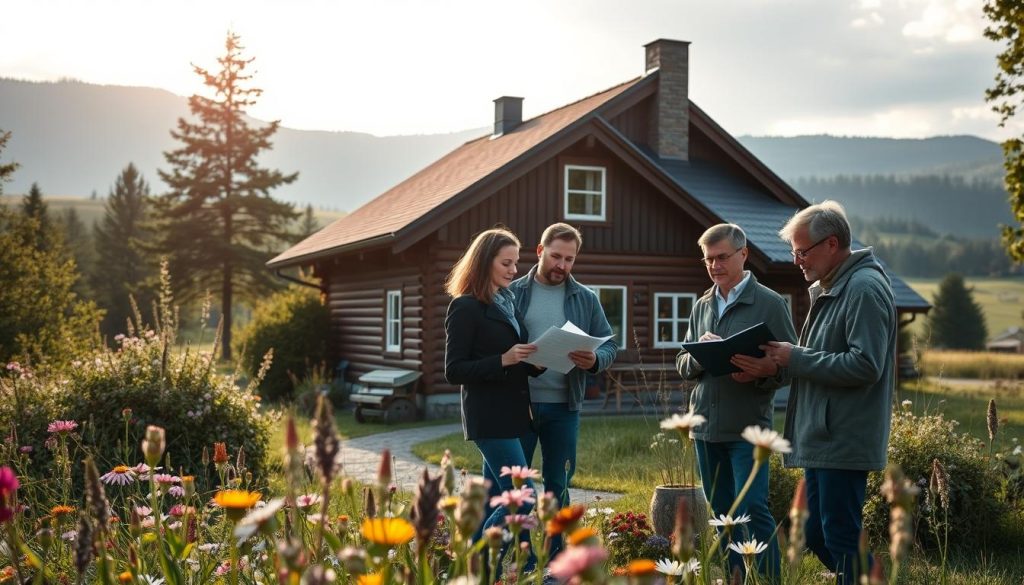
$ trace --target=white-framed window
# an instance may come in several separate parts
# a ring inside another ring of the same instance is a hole
[[[564,218],[572,220],[602,221],[606,220],[606,168],[595,166],[565,165],[564,180]]]
[[[678,348],[679,344],[685,339],[692,309],[696,300],[696,295],[691,293],[654,293],[654,348]]]
[[[385,350],[389,352],[401,352],[402,323],[402,296],[400,290],[388,290],[386,294],[385,344]]]
[[[627,296],[627,287],[622,285],[588,285],[597,295],[613,332],[613,336],[620,350],[626,350],[627,312],[626,300]]]

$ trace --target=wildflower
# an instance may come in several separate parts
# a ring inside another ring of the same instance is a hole
[[[65,435],[70,433],[79,427],[77,422],[69,420],[57,420],[50,423],[47,428],[47,433],[54,434]]]
[[[296,497],[295,505],[299,508],[305,510],[317,504],[321,501],[321,496],[317,494],[304,494]]]
[[[164,452],[165,448],[165,432],[163,428],[153,425],[148,425],[145,436],[141,445],[147,464],[154,466],[158,463]]]
[[[88,516],[82,512],[79,517],[78,529],[74,539],[76,545],[74,559],[75,566],[80,578],[83,576],[92,559],[94,553],[93,549],[92,526]]]
[[[109,503],[105,495],[105,491],[103,487],[98,470],[92,457],[91,456],[86,458],[84,462],[85,468],[85,484],[86,500],[93,518],[95,519],[102,534],[106,529],[110,518]]]
[[[357,580],[357,585],[381,585],[383,581],[382,580],[383,578],[381,574],[377,573],[372,573],[370,574],[364,574],[359,576]]]
[[[19,453],[24,454],[31,454],[34,450],[34,448],[30,445],[25,445],[18,448]]]
[[[487,483],[481,478],[468,478],[463,485],[462,496],[455,511],[454,519],[461,535],[468,538],[477,528],[483,522],[486,496],[488,492]]]
[[[50,515],[56,519],[59,520],[64,517],[75,513],[77,510],[74,506],[61,505],[57,505],[52,507],[50,511]]]
[[[590,527],[583,527],[572,532],[567,540],[570,545],[575,546],[579,546],[585,544],[597,544],[598,542],[596,530]]]
[[[172,485],[167,491],[168,494],[173,497],[180,498],[185,495],[185,491],[183,487],[179,485]]]
[[[168,474],[157,474],[153,476],[153,481],[163,486],[170,485],[179,484],[181,481],[180,477],[175,476]]]
[[[0,468],[0,523],[5,522],[11,518],[14,513],[14,509],[7,506],[14,506],[13,495],[19,486],[17,476],[11,468],[5,466]]]
[[[282,498],[275,498],[265,505],[250,512],[243,518],[237,524],[234,531],[235,536],[241,541],[246,540],[256,532],[264,528],[269,531],[271,531],[276,528],[276,514],[284,505],[286,501]]]
[[[384,448],[381,454],[381,459],[378,469],[377,480],[378,486],[383,487],[387,486],[391,483],[392,475],[392,459],[390,450],[388,448]]]
[[[218,468],[228,462],[228,457],[226,444],[221,442],[214,442],[214,451],[213,462]]]
[[[655,563],[655,567],[657,571],[663,574],[673,576],[678,576],[683,575],[686,570],[686,566],[681,562],[665,558],[660,560]]]
[[[913,508],[919,489],[914,483],[905,477],[899,466],[891,465],[885,471],[885,478],[881,488],[882,493],[890,504],[890,554],[894,563],[900,563],[906,554],[913,540]]]
[[[211,553],[211,554],[216,552],[220,549],[221,545],[218,543],[208,543],[197,546],[197,548],[202,552],[207,553]]]
[[[513,512],[526,505],[534,503],[537,500],[533,497],[534,489],[526,488],[509,490],[504,492],[499,496],[495,496],[490,499],[490,507],[504,506]]]
[[[154,471],[158,471],[162,469],[162,467],[157,467],[153,468],[148,465],[144,463],[140,463],[130,469],[137,475],[139,480],[144,481],[150,481],[150,473]]]
[[[539,479],[540,475],[539,471],[527,467],[517,466],[502,466],[500,472],[500,477],[511,476],[513,485],[517,489],[521,487],[526,480],[535,479]]]
[[[600,571],[602,563],[608,558],[608,552],[602,547],[581,546],[583,547],[572,547],[565,550],[549,564],[551,575],[560,581],[566,581],[575,576],[587,577],[596,576],[590,574],[596,571]]]
[[[315,435],[314,434],[315,458],[322,482],[326,485],[330,483],[338,469],[337,458],[340,451],[340,443],[334,425],[334,419],[331,406],[325,395],[321,394],[318,398],[316,414],[314,421]]]
[[[224,560],[217,568],[214,573],[216,576],[222,576],[230,572],[232,568],[231,561],[229,560]],[[248,568],[248,557],[243,556],[238,559],[237,568],[240,570],[244,570]]]
[[[790,443],[787,439],[781,437],[776,431],[759,427],[754,424],[745,428],[741,435],[746,440],[755,446],[754,453],[754,460],[758,462],[764,462],[772,452],[785,453],[789,453],[792,451]]]
[[[653,575],[657,570],[657,566],[654,561],[647,559],[637,559],[629,562],[626,568],[628,576],[638,576]]]
[[[988,405],[986,421],[987,423],[987,428],[990,440],[990,444],[993,443],[998,430],[999,423],[995,400],[991,399]]]
[[[61,539],[70,542],[74,542],[77,536],[77,530],[70,530],[72,531],[67,531],[61,534]]]
[[[934,489],[930,486],[929,491],[933,494],[937,495],[942,509],[948,511],[950,494],[948,476],[945,468],[936,457],[933,462],[931,481],[934,485]]]
[[[749,523],[751,519],[750,515],[744,514],[734,518],[729,515],[722,514],[717,518],[712,518],[708,521],[710,525],[716,527],[720,527],[728,529],[736,525]]]
[[[805,542],[805,525],[809,514],[807,502],[805,478],[801,477],[795,491],[789,514],[790,522],[789,542],[787,552],[787,558],[790,563],[795,566],[800,564]]]
[[[767,544],[763,542],[758,542],[756,538],[749,541],[738,543],[729,543],[728,548],[745,557],[750,557],[762,553],[767,548]]]
[[[187,514],[193,514],[196,512],[195,508],[190,506],[186,506],[182,504],[176,504],[170,508],[168,514],[173,517],[180,518]]]
[[[438,504],[441,497],[441,487],[442,477],[431,478],[428,472],[425,468],[423,474],[417,485],[415,495],[410,514],[410,518],[414,524],[419,550],[423,551],[428,544],[436,526],[438,514]]]
[[[666,430],[676,430],[683,434],[688,434],[691,429],[706,422],[706,418],[703,415],[695,414],[692,410],[683,415],[674,414],[669,418],[661,421],[660,428]]]
[[[519,514],[510,514],[505,517],[506,524],[511,527],[517,527],[521,530],[532,530],[538,526],[538,520],[536,516]]]
[[[577,504],[560,509],[553,518],[547,522],[546,527],[547,533],[552,536],[565,532],[574,528],[587,509],[585,506]]]
[[[255,506],[257,502],[261,499],[261,494],[257,492],[250,492],[246,490],[223,490],[215,493],[214,500],[217,505],[224,509],[228,517],[236,521],[241,519],[244,515],[245,511]]]
[[[126,485],[133,482],[136,477],[136,475],[133,469],[124,465],[118,465],[111,470],[100,477],[101,481],[106,484]]]
[[[362,523],[360,531],[363,537],[372,543],[389,547],[408,543],[414,536],[415,530],[412,524],[401,518],[365,518]]]

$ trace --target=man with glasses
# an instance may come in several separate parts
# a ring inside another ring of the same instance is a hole
[[[809,288],[811,306],[797,343],[771,342],[766,350],[767,355],[792,377],[784,434],[794,450],[784,458],[787,467],[804,467],[809,518],[806,525],[806,543],[829,570],[837,574],[839,584],[857,583],[858,547],[868,472],[885,467],[890,427],[892,394],[895,382],[896,311],[890,281],[870,249],[851,251],[851,230],[843,208],[835,201],[826,201],[797,212],[778,234],[792,245],[794,263],[800,267],[806,281],[814,283]]]
[[[690,409],[708,421],[692,430],[703,487],[714,514],[727,515],[753,468],[753,445],[741,438],[742,431],[751,424],[771,429],[774,392],[787,380],[777,364],[768,357],[734,356],[732,361],[744,371],[724,376],[712,376],[684,349],[677,355],[676,366],[683,378],[697,381],[690,400]],[[796,336],[788,306],[781,296],[759,283],[752,273],[743,269],[748,253],[745,232],[735,224],[718,224],[705,231],[698,241],[703,254],[701,260],[714,284],[692,308],[685,342],[705,341],[727,337],[763,321],[779,340],[794,341]],[[735,512],[735,516],[750,515],[749,524],[733,527],[732,540],[752,538],[768,544],[768,550],[759,558],[759,571],[776,578],[779,574],[779,548],[775,537],[776,525],[768,507],[769,468],[765,464],[759,470],[749,490]],[[730,552],[729,565],[744,570],[743,559],[737,552]]]

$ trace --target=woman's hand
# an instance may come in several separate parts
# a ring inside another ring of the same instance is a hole
[[[517,344],[512,346],[509,350],[502,354],[501,359],[501,363],[503,367],[506,367],[517,364],[521,362],[535,352],[537,348],[535,344]]]

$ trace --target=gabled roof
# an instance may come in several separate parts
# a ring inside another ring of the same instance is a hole
[[[489,135],[468,142],[343,218],[339,219],[272,259],[267,265],[272,268],[296,264],[349,249],[392,239],[402,230],[434,211],[465,190],[553,137],[640,82],[638,78],[526,121],[512,131],[495,140]]]

